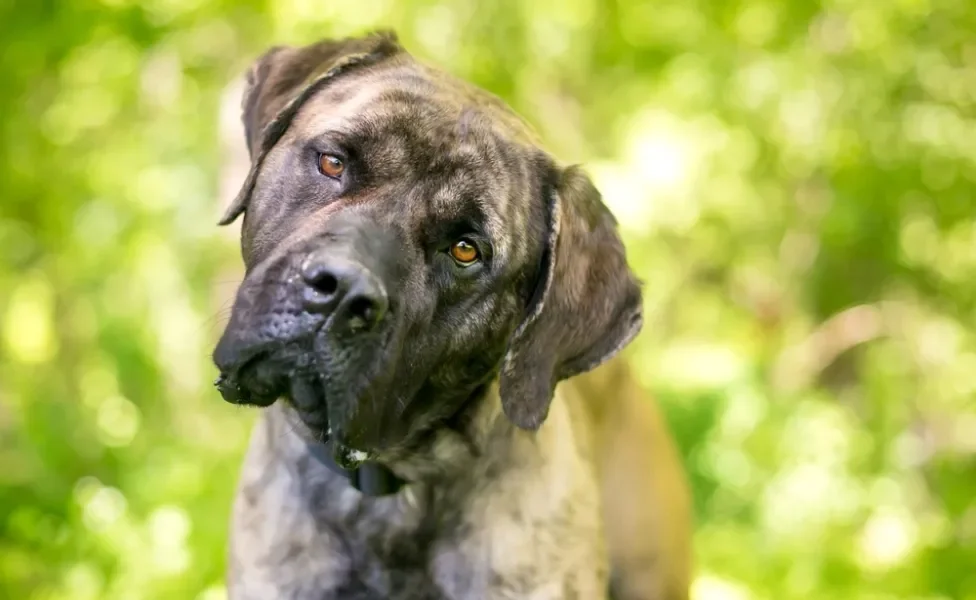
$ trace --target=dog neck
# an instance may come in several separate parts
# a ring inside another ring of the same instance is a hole
[[[393,451],[384,463],[395,475],[408,482],[426,482],[436,486],[455,479],[461,474],[470,470],[473,465],[488,454],[497,454],[498,446],[510,439],[516,428],[503,416],[497,382],[492,382],[467,400],[455,414],[404,448]]]

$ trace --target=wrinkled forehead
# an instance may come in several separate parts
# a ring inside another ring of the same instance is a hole
[[[535,176],[531,166],[536,147],[519,130],[519,124],[498,117],[497,107],[489,105],[472,89],[413,63],[344,78],[322,89],[301,108],[284,138],[337,141],[359,153],[371,172],[373,186],[409,186],[418,193],[409,194],[409,202],[423,203],[424,210],[409,211],[420,218],[445,220],[475,217],[495,242],[498,257],[521,250],[505,231],[526,231]]]

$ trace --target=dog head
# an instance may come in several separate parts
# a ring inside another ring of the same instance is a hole
[[[641,326],[641,297],[612,217],[588,177],[576,167],[561,167],[539,147],[527,126],[494,97],[413,59],[389,32],[352,39],[328,40],[303,48],[272,48],[252,65],[243,101],[243,117],[252,166],[243,187],[221,222],[226,225],[243,214],[242,249],[246,270],[229,322],[213,354],[221,375],[218,386],[228,401],[263,406],[282,399],[314,435],[332,437],[337,461],[348,466],[367,458],[382,459],[384,453],[437,426],[497,379],[505,415],[520,428],[535,429],[543,423],[557,382],[592,368],[614,354],[634,337]]]

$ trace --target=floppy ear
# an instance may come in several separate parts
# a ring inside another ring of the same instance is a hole
[[[642,325],[642,302],[639,284],[629,267],[614,217],[603,203],[600,194],[586,175],[577,167],[570,167],[560,173],[548,202],[548,236],[535,293],[529,303],[527,315],[514,334],[503,363],[500,381],[500,393],[504,412],[513,423],[524,429],[537,429],[546,418],[556,383],[594,368],[617,353],[635,337]]]
[[[380,31],[361,37],[335,40],[327,39],[311,45],[299,48],[280,46],[271,48],[256,60],[248,70],[242,100],[242,118],[247,146],[251,160],[251,168],[240,192],[219,221],[220,226],[230,224],[245,211],[260,166],[267,153],[282,136],[303,103],[328,82],[353,69],[374,64],[401,51],[396,34],[391,31]]]

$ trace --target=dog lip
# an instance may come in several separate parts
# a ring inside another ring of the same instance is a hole
[[[234,404],[241,404],[246,393],[233,378],[227,375],[222,373],[218,377],[213,384],[225,401]]]
[[[243,380],[247,372],[254,369],[261,361],[270,355],[266,352],[258,352],[235,368],[222,371],[213,384],[226,402],[242,405],[269,406],[274,403],[280,394],[270,386],[264,386],[259,379],[251,378],[250,385],[244,385]]]
[[[314,378],[292,376],[290,380],[289,391],[285,397],[288,402],[296,411],[302,422],[324,442],[328,441],[332,433],[324,390],[320,382]]]

